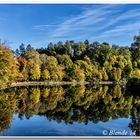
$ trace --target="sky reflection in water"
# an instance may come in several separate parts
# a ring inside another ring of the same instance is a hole
[[[125,131],[128,133],[124,136],[132,135],[131,130],[136,131],[136,135],[139,135],[139,128],[138,128],[140,120],[137,116],[139,116],[139,105],[140,97],[135,94],[133,95],[132,91],[130,92],[119,86],[111,87],[106,86],[100,87],[80,86],[75,87],[36,87],[13,89],[7,90],[0,94],[0,103],[1,101],[0,110],[1,115],[0,120],[0,128],[1,132],[0,135],[9,136],[99,136],[110,135],[110,131]],[[108,132],[109,133],[104,133],[104,130]]]

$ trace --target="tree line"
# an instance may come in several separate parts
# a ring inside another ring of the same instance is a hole
[[[140,35],[134,37],[134,41],[131,46],[127,46],[123,47],[124,46],[111,45],[106,42],[100,43],[96,41],[90,44],[88,40],[81,42],[67,41],[64,43],[60,41],[56,44],[50,43],[46,48],[42,48],[34,49],[30,44],[26,46],[22,43],[16,51],[12,51],[5,43],[0,43],[0,86],[4,83],[10,83],[14,81],[45,81],[49,80],[56,81],[114,81],[127,80],[131,78],[140,78]]]

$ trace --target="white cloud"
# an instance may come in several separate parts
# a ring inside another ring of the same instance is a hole
[[[85,11],[84,11],[80,14],[75,17],[71,18],[60,24],[60,26],[55,30],[54,31],[52,34],[53,37],[57,37],[62,36],[66,34],[70,34],[70,33],[72,34],[76,32],[74,31],[81,31],[79,32],[83,31],[83,33],[85,33],[87,28],[89,28],[90,25],[90,28],[94,28],[96,30],[99,22],[100,23],[101,23],[105,22],[106,18],[107,15],[108,17],[108,15],[113,13],[113,11],[109,10],[105,10],[105,6],[104,8],[95,9],[91,8]]]
[[[139,29],[140,29],[140,20],[133,22],[128,23],[130,24],[119,25],[115,27],[112,29],[106,31],[97,36],[97,38],[106,38],[117,37],[126,36],[134,34],[137,34]]]
[[[135,31],[139,28],[140,22],[140,9],[129,9],[125,10],[125,5],[100,5],[96,6],[92,6],[86,7],[81,10],[83,10],[80,14],[76,15],[71,16],[73,17],[68,17],[66,20],[59,24],[54,24],[50,25],[48,24],[36,25],[32,28],[35,30],[39,30],[45,32],[49,31],[48,32],[48,38],[51,40],[56,40],[63,37],[67,36],[70,37],[66,39],[70,39],[74,38],[75,40],[82,37],[85,37],[85,39],[100,38],[104,38],[112,36],[110,35],[117,36],[127,33],[130,33]]]
[[[101,6],[101,8],[94,9],[94,7],[91,7],[83,11],[82,12],[81,14],[74,16],[68,19],[63,22],[59,24],[54,24],[50,25],[48,24],[40,25],[36,25],[31,28],[33,29],[46,31],[44,30],[48,30],[48,28],[51,28],[52,29],[54,34],[53,36],[57,36],[57,35],[59,36],[64,34],[65,33],[73,31],[71,30],[83,29],[81,28],[86,27],[97,24],[97,23],[102,22],[107,18],[105,17],[109,14],[112,14],[112,11],[110,10],[104,10],[110,7],[114,7],[110,5],[106,5],[108,6]]]

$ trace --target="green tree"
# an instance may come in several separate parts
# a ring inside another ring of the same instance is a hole
[[[133,67],[136,68],[140,68],[140,36],[139,35],[134,37],[134,41],[131,45],[130,49],[132,57]]]
[[[77,64],[78,67],[84,71],[85,77],[87,80],[91,79],[93,74],[92,71],[93,71],[93,67],[91,63],[89,65],[86,61],[80,60],[78,60],[74,63]]]
[[[22,43],[19,47],[19,51],[21,56],[24,56],[26,49],[25,50],[25,45]]]
[[[56,54],[55,48],[53,43],[51,43],[48,45],[47,54],[50,56],[55,56]]]
[[[127,80],[132,77],[133,70],[132,63],[130,63],[126,65],[123,70],[122,77],[126,78]]]
[[[68,70],[72,68],[73,64],[73,63],[69,55],[59,55],[57,56],[58,60],[58,63],[64,66],[66,71],[67,70]]]
[[[119,68],[113,68],[112,72],[113,76],[113,79],[116,81],[122,80],[121,79],[122,70]]]
[[[25,59],[29,61],[31,60],[35,62],[34,63],[38,64],[39,66],[41,64],[40,57],[39,58],[40,54],[33,48],[29,49],[31,50],[25,52]]]
[[[32,47],[31,46],[29,43],[26,48],[26,51],[30,51]]]
[[[71,72],[71,80],[80,81],[85,81],[85,77],[84,70],[79,68],[75,63]]]

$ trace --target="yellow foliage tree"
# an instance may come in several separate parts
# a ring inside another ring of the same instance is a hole
[[[140,69],[136,68],[134,71],[133,75],[135,76],[133,77],[140,78]]]
[[[50,78],[50,73],[46,68],[42,73],[42,79],[45,80],[49,80]]]

